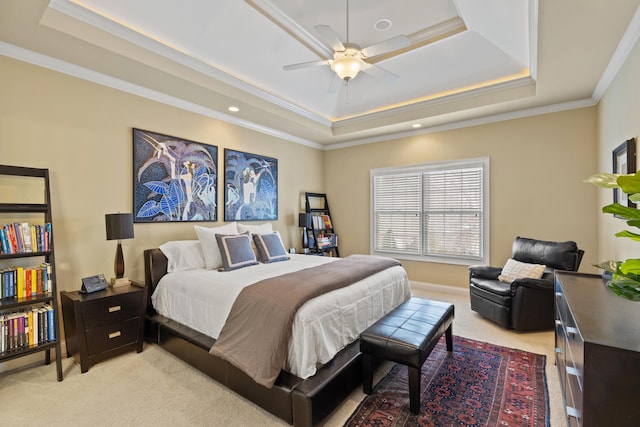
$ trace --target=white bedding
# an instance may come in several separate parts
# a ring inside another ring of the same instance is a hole
[[[392,309],[410,297],[410,289],[405,270],[401,267],[393,267],[347,287],[320,296],[309,301],[299,309],[294,322],[288,358],[284,369],[303,379],[315,374],[317,365],[326,363],[370,325]],[[257,265],[227,272],[203,269],[192,270],[169,273],[162,278],[152,296],[152,303],[157,312],[204,334],[217,338],[237,296],[243,288],[259,280],[333,261],[337,258],[293,254],[290,261]]]

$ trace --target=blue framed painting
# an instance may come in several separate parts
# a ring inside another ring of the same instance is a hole
[[[225,203],[224,214],[224,221],[257,221],[274,220],[278,218],[278,166],[277,159],[269,157],[229,149],[225,149],[225,182],[224,199]]]
[[[134,128],[133,132],[134,162],[134,222],[140,223],[149,222],[170,222],[217,221],[217,179],[218,147],[171,136]]]

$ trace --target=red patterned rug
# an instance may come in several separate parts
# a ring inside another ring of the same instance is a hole
[[[545,372],[545,356],[454,336],[454,350],[452,354],[447,353],[443,337],[434,349],[422,368],[421,387],[421,407],[419,416],[412,414],[409,409],[409,398],[406,367],[396,364],[374,389],[373,393],[362,402],[344,426],[498,426],[549,427],[548,395]]]

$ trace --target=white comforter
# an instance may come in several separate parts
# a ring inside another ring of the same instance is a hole
[[[371,324],[411,296],[409,285],[405,270],[401,267],[393,267],[347,287],[320,296],[309,301],[299,309],[294,322],[288,357],[284,369],[303,379],[315,374],[317,366],[327,362]],[[262,279],[334,261],[337,258],[300,255],[293,254],[290,261],[256,265],[229,272],[200,269],[169,273],[162,278],[152,296],[152,303],[157,312],[204,334],[217,338],[237,296],[243,288]]]

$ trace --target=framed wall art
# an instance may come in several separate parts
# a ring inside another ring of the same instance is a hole
[[[278,218],[278,159],[229,149],[225,149],[224,167],[225,179],[224,199],[225,203],[224,212],[224,221],[233,221],[274,220]]]
[[[619,145],[613,152],[613,173],[618,174],[631,174],[636,172],[636,147],[635,138],[631,138]],[[618,188],[613,188],[613,199],[614,203],[619,203],[624,206],[635,208],[637,206],[628,199],[628,195],[623,192]]]
[[[134,222],[166,222],[217,221],[217,177],[218,147],[171,136],[133,128],[134,163],[133,167],[134,183]]]

